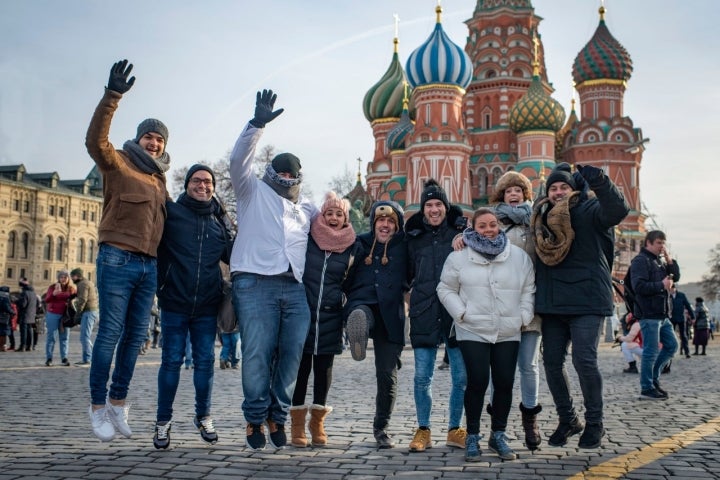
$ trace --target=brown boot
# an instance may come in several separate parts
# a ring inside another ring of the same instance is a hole
[[[323,405],[313,404],[310,408],[311,417],[308,426],[312,439],[312,446],[325,446],[327,443],[327,435],[324,429],[324,420],[328,413],[332,412],[332,407],[328,407]]]
[[[522,418],[522,423],[525,433],[525,439],[526,447],[531,451],[537,450],[541,442],[541,434],[537,422],[537,415],[541,412],[542,408],[539,404],[533,408],[527,408],[521,402],[520,407]]]
[[[299,406],[294,406],[290,407],[291,425],[291,444],[295,447],[303,448],[308,446],[308,441],[305,432],[305,421],[308,410],[308,405],[301,405]]]

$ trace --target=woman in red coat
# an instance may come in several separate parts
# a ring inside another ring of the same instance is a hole
[[[68,299],[76,294],[76,288],[70,278],[68,270],[60,270],[57,274],[57,282],[50,285],[44,298],[46,305],[46,326],[47,330],[46,345],[46,366],[52,366],[52,360],[56,338],[56,331],[60,342],[59,348],[63,366],[70,366],[68,359],[68,354],[69,328],[63,328],[61,320],[65,310]]]

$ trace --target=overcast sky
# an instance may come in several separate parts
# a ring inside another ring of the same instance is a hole
[[[348,169],[356,172],[358,156],[363,160],[362,172],[373,154],[374,143],[370,127],[362,112],[363,95],[384,73],[392,58],[393,14],[398,13],[401,62],[430,35],[435,22],[435,0],[265,0],[259,3],[242,0],[127,0],[120,2],[82,0],[0,0],[0,164],[24,164],[31,173],[57,171],[63,179],[84,178],[94,165],[84,149],[84,136],[91,115],[104,90],[112,63],[127,57],[134,65],[135,85],[123,98],[111,128],[111,141],[118,147],[135,133],[138,122],[147,117],[156,117],[168,124],[170,135],[167,147],[175,167],[223,158],[252,114],[257,89],[273,88],[285,113],[267,127],[262,142],[296,154],[302,160],[306,180],[319,197],[332,177]],[[633,60],[634,72],[625,95],[625,112],[649,139],[640,175],[642,199],[658,224],[668,234],[670,246],[682,268],[682,283],[699,280],[706,271],[707,251],[720,241],[720,223],[715,209],[720,203],[718,155],[713,153],[720,124],[720,3],[716,0],[606,0],[606,22],[612,34],[626,47]],[[544,45],[549,79],[556,89],[554,96],[570,111],[572,62],[597,28],[599,0],[533,0],[536,14],[543,18],[539,30]],[[467,31],[464,21],[472,17],[476,0],[444,0],[443,27],[455,43],[465,46]]]

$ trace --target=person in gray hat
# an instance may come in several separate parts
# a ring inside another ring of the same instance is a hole
[[[158,119],[147,119],[139,123],[135,138],[125,142],[122,149],[116,150],[108,138],[112,118],[121,98],[134,85],[135,77],[129,77],[133,65],[123,60],[113,64],[104,94],[94,113],[86,135],[86,147],[102,176],[104,201],[99,233],[99,251],[97,257],[97,282],[100,305],[100,323],[93,350],[89,378],[91,401],[89,412],[94,435],[102,441],[109,441],[114,438],[116,429],[125,437],[131,437],[132,432],[128,424],[129,405],[126,401],[138,354],[146,337],[150,319],[150,313],[157,285],[157,250],[162,236],[166,214],[165,202],[168,197],[165,173],[170,167],[170,158],[165,148],[168,138],[168,128]],[[115,365],[109,391],[107,384],[114,355]]]

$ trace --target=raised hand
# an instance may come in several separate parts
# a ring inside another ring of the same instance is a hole
[[[107,87],[110,90],[123,94],[127,92],[133,85],[135,81],[135,77],[133,75],[128,81],[128,77],[133,68],[133,64],[128,64],[128,60],[121,60],[123,61],[116,62],[111,69]]]
[[[604,181],[605,175],[602,169],[594,166],[587,165],[583,166],[579,165],[576,168],[590,187],[593,188],[601,185]]]
[[[264,90],[261,92],[257,92],[256,103],[254,117],[249,123],[258,128],[264,128],[266,124],[272,121],[284,111],[282,108],[275,111],[273,111],[274,106],[277,96],[272,90]]]

